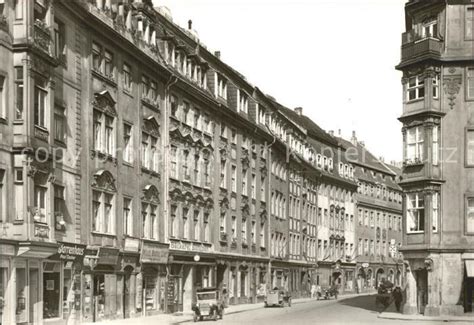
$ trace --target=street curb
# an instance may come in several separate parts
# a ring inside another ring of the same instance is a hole
[[[472,322],[474,321],[474,317],[465,317],[461,316],[457,317],[456,318],[447,316],[447,317],[440,316],[438,317],[423,316],[415,315],[406,315],[400,314],[400,316],[394,315],[387,315],[382,312],[376,317],[383,319],[397,320],[412,321],[426,321],[433,322],[431,321],[453,322]]]

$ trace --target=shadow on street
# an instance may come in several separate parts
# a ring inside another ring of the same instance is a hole
[[[375,302],[376,298],[376,295],[366,295],[364,296],[359,296],[351,298],[345,299],[339,302],[340,304],[363,309],[376,313],[380,313],[380,312],[384,311],[385,307],[381,305],[377,306]]]

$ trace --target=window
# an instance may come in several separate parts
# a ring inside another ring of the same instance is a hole
[[[474,196],[470,196],[466,198],[466,230],[467,234],[473,235],[474,233]]]
[[[200,215],[200,211],[198,210],[194,210],[193,218],[194,224],[194,240],[199,241],[201,240],[201,234]]]
[[[242,170],[242,195],[248,195],[247,183],[248,175],[247,170]]]
[[[406,153],[406,162],[423,162],[423,147],[424,143],[423,128],[419,126],[408,129],[407,128]]]
[[[409,101],[424,98],[424,81],[423,77],[419,76],[414,76],[416,77],[410,77],[407,84],[406,89],[406,100]]]
[[[437,73],[436,76],[432,78],[432,88],[433,92],[432,94],[433,98],[438,99],[439,97],[439,76]]]
[[[123,139],[124,143],[123,154],[123,160],[128,163],[133,163],[133,151],[132,130],[132,126],[124,122],[123,127]]]
[[[132,200],[129,198],[124,198],[123,201],[123,231],[124,235],[132,236],[133,234],[133,223],[132,204]]]
[[[93,115],[93,133],[94,149],[98,151],[106,153],[112,156],[115,156],[115,150],[114,127],[114,118],[101,112],[97,110],[94,110]]]
[[[466,130],[466,165],[469,167],[474,167],[474,128],[470,128]]]
[[[238,111],[241,111],[245,113],[248,113],[248,97],[243,91],[239,90],[238,95],[239,93]]]
[[[159,164],[158,159],[158,139],[155,137],[146,133],[147,132],[142,132],[142,159],[141,163],[144,168],[157,172],[159,171],[158,164]]]
[[[47,222],[46,217],[46,196],[47,188],[42,186],[35,185],[34,190],[34,206],[36,210],[35,217],[39,218],[34,220],[36,221],[45,223]]]
[[[466,8],[465,17],[465,39],[469,40],[473,40],[474,38],[473,32],[474,30],[474,7],[468,7]]]
[[[439,161],[439,128],[438,126],[434,126],[432,130],[432,164],[434,165],[438,165]]]
[[[177,97],[173,95],[171,95],[170,98],[170,103],[171,115],[177,118],[179,118],[179,114],[178,109],[179,111],[178,101]]]
[[[4,169],[0,169],[0,223],[6,221],[6,194],[6,188],[5,186],[6,182],[5,178],[6,178]]]
[[[128,91],[131,91],[132,89],[132,83],[131,68],[129,64],[125,63],[123,63],[123,69],[122,67],[123,77],[123,88]]]
[[[432,198],[432,230],[434,233],[438,232],[438,226],[439,206],[439,193],[435,192],[437,193],[433,193]]]
[[[105,192],[93,191],[93,231],[103,233],[114,234],[115,218],[113,195]]]
[[[171,146],[170,151],[171,174],[171,177],[176,178],[178,178],[177,161],[177,147],[173,146]]]
[[[105,76],[109,78],[113,78],[114,74],[114,58],[113,53],[107,50],[105,50],[104,53],[104,70]]]
[[[434,20],[427,23],[424,23],[422,27],[421,34],[422,38],[427,38],[431,37],[432,38],[436,38],[438,37],[437,30],[437,22],[438,21]]]
[[[236,228],[237,230],[237,221],[235,216],[232,216],[232,229],[231,227],[232,237],[233,241],[235,241],[237,237]]]
[[[64,107],[56,106],[55,105],[54,116],[54,139],[63,143],[67,142],[66,141],[66,124],[65,111]]]
[[[265,247],[265,224],[266,223],[262,222],[260,224],[260,247]]]
[[[247,243],[247,219],[243,218],[245,219],[242,219],[241,230],[241,236],[242,244],[246,245]]]
[[[424,232],[424,193],[412,193],[407,195],[407,233]]]
[[[65,56],[66,31],[64,23],[56,19],[55,18],[54,27],[54,35],[55,57],[61,60],[61,61],[64,60]]]
[[[143,238],[151,239],[154,240],[158,240],[158,234],[157,205],[149,203],[142,202],[142,207],[143,229]]]
[[[102,73],[102,47],[98,44],[94,42],[92,44],[92,64],[93,70],[100,73],[101,71]]]
[[[237,170],[235,165],[232,165],[231,170],[232,170],[231,174],[232,180],[231,178],[232,186],[231,184],[233,193],[234,192],[237,192]]]
[[[150,80],[147,76],[143,75],[142,76],[142,96],[143,98],[147,98],[149,96],[150,90]]]
[[[220,97],[226,100],[227,98],[227,80],[221,75],[217,73],[216,74],[216,97]]]
[[[182,212],[183,226],[183,238],[186,239],[188,238],[190,234],[189,229],[189,224],[188,217],[189,209],[187,208],[183,208]]]
[[[23,117],[23,68],[22,66],[19,66],[15,67],[15,119],[20,119],[20,121]]]
[[[261,177],[260,189],[261,193],[260,200],[264,202],[266,201],[266,181],[264,176]]]
[[[170,219],[171,217],[170,224],[170,236],[172,237],[176,237],[178,234],[178,227],[177,210],[177,206],[175,205],[171,205],[170,214]]]
[[[43,88],[37,85],[36,85],[34,89],[34,121],[35,125],[43,127],[46,127],[46,101],[47,91]]]
[[[5,76],[0,75],[0,118],[6,118],[6,113],[7,109],[6,108],[5,91],[5,87],[6,85],[5,80],[6,80]]]
[[[466,96],[468,100],[474,100],[474,67],[469,67],[468,69],[467,67],[466,78],[466,92],[467,96]],[[471,10],[472,13],[474,10]]]
[[[156,81],[151,81],[150,84],[150,92],[149,97],[152,102],[155,102],[157,98],[158,94],[158,90],[157,83]]]
[[[22,19],[23,17],[23,6],[24,0],[16,0],[14,1],[15,15],[15,19],[18,20]]]
[[[55,216],[59,219],[55,219],[57,223],[62,221],[62,223],[56,224],[56,229],[61,229],[64,224],[64,215],[66,211],[66,208],[64,194],[64,187],[58,185],[54,185],[54,204],[53,209]]]

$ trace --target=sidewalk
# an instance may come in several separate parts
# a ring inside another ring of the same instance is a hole
[[[193,320],[193,313],[185,313],[181,315],[175,314],[162,314],[151,316],[133,318],[114,320],[108,320],[98,323],[83,323],[90,325],[104,324],[105,325],[125,325],[158,324],[162,325],[167,324],[176,324]],[[224,320],[226,314],[232,314],[264,308],[264,303],[256,303],[254,304],[246,304],[232,305],[226,308],[225,307]],[[297,299],[292,299],[292,304],[299,304],[317,300],[316,299],[306,298],[299,298]],[[345,294],[338,296],[342,299],[349,298],[358,295],[356,294]]]
[[[408,321],[412,320],[423,321],[429,321],[462,322],[469,322],[474,325],[474,314],[470,314],[469,316],[454,316],[450,315],[436,316],[426,316],[418,314],[414,315],[408,315],[397,312],[393,302],[390,306],[378,315],[378,318],[396,320],[403,320]]]

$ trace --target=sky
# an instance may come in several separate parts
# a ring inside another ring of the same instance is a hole
[[[393,68],[400,60],[401,34],[404,30],[404,0],[153,0],[155,6],[165,6],[170,8],[174,23],[186,28],[190,18],[201,42],[212,52],[221,50],[221,59],[245,76],[250,83],[277,99],[282,104],[290,108],[303,107],[303,113],[311,118],[326,131],[333,130],[337,134],[340,129],[343,137],[349,139],[354,130],[359,141],[364,141],[367,148],[377,157],[384,157],[385,161],[402,161],[402,144],[401,123],[396,119],[402,114],[402,98],[401,73]]]

